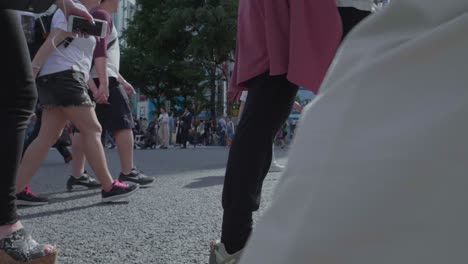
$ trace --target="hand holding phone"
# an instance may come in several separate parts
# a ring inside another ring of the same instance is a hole
[[[106,21],[97,19],[94,19],[94,24],[89,23],[89,21],[84,18],[72,15],[70,15],[68,19],[68,31],[71,32],[82,33],[103,38],[106,36],[107,32],[107,26],[108,26]]]

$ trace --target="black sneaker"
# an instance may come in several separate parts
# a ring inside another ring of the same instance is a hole
[[[130,182],[137,183],[141,185],[146,185],[150,184],[154,181],[154,177],[151,177],[146,175],[139,170],[137,169],[132,169],[131,173],[127,175],[120,173],[118,180],[122,182]]]
[[[96,179],[89,175],[85,173],[79,178],[77,178],[73,176],[70,176],[67,182],[67,190],[70,191],[74,188],[72,187],[77,185],[80,186],[84,186],[90,189],[99,188],[101,187],[100,183],[97,182]]]
[[[17,201],[16,202],[17,205],[36,206],[48,204],[49,202],[48,198],[38,196],[32,192],[29,186],[28,186],[21,192],[16,194]]]
[[[103,190],[102,191],[102,202],[106,203],[109,202],[115,201],[129,196],[136,192],[139,188],[139,185],[134,183],[121,183],[121,182],[117,180],[113,182],[111,190],[107,192]]]

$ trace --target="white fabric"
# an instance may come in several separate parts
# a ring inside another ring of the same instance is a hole
[[[240,101],[245,102],[247,99],[248,92],[249,91],[246,90],[242,91],[240,98]]]
[[[96,43],[96,39],[93,37],[89,37],[85,38],[75,38],[68,47],[65,48],[63,44],[52,52],[43,66],[39,75],[41,76],[66,70],[74,69],[84,73],[87,81],[88,79],[94,50]],[[59,30],[68,31],[68,22],[65,17],[63,12],[59,9],[54,14],[51,24],[51,31],[59,29]],[[56,41],[55,44],[58,45],[60,41]],[[81,5],[80,3],[76,3],[74,4]]]
[[[119,76],[120,58],[120,48],[118,36],[118,32],[114,24],[112,30],[110,37],[109,35],[108,43],[109,43],[115,40],[114,44],[108,48],[107,53],[107,71],[108,77],[113,77],[118,78]],[[96,70],[94,66],[91,71],[91,74],[92,78],[98,78],[98,75]]]
[[[273,203],[257,224],[241,260],[242,264],[326,263],[341,264],[419,264],[468,263],[467,247],[468,243],[468,212],[466,204],[468,200],[468,88],[467,60],[468,34],[468,0],[406,0],[395,1],[387,8],[366,20],[351,33],[343,44],[318,96],[305,110],[301,117],[301,124],[289,153],[288,166],[276,189]]]
[[[160,125],[161,124],[168,124],[169,122],[169,117],[167,113],[163,113],[165,114],[160,114],[158,120]]]

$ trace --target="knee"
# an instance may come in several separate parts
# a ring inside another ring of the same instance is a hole
[[[102,128],[100,124],[99,123],[95,123],[91,125],[89,125],[87,126],[82,129],[80,127],[80,132],[82,136],[86,137],[87,136],[96,136],[100,137],[102,133]]]

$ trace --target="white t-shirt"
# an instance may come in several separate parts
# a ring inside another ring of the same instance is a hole
[[[62,44],[54,50],[43,66],[39,75],[41,76],[71,69],[84,73],[85,77],[85,81],[89,79],[89,74],[94,50],[96,43],[96,39],[92,36],[87,38],[76,38],[71,42],[69,46],[65,48]],[[54,15],[51,24],[51,31],[55,29],[66,31],[68,23],[63,12],[61,10],[57,10]],[[76,3],[74,4],[81,5],[80,3]],[[54,43],[57,45],[60,43]]]

